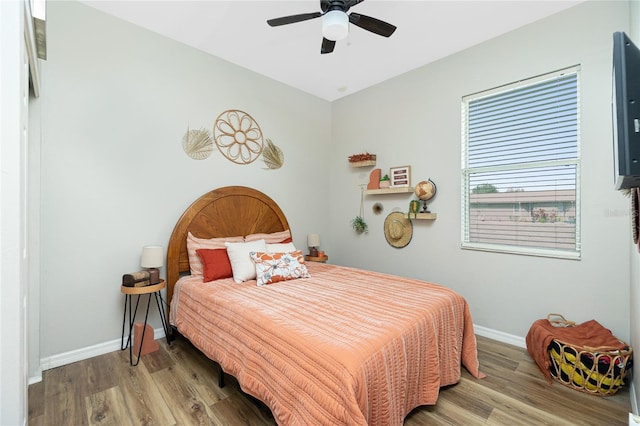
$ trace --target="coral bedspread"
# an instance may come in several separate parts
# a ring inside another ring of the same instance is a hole
[[[178,282],[171,306],[172,324],[201,351],[220,364],[224,371],[236,377],[244,390],[266,403],[271,409],[277,422],[283,425],[401,425],[405,416],[415,407],[436,402],[440,387],[458,382],[461,374],[461,362],[476,378],[480,376],[473,325],[466,300],[452,290],[422,281],[332,265],[315,263],[307,265],[312,277],[257,287],[255,280],[238,285],[230,279],[204,283],[201,278],[184,277]]]

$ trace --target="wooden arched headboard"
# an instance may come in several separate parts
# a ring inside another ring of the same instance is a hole
[[[186,242],[188,232],[199,238],[209,238],[239,236],[245,236],[256,233],[271,233],[290,229],[287,219],[281,209],[270,197],[259,191],[251,188],[240,186],[229,186],[213,190],[203,195],[192,203],[185,211],[176,224],[172,233],[168,244],[166,269],[167,277],[167,304],[171,303],[174,287],[181,274],[190,272]]]

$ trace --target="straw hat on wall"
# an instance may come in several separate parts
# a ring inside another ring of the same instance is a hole
[[[387,241],[392,247],[401,248],[409,244],[412,238],[412,224],[405,214],[400,212],[391,212],[386,218],[384,224],[384,233]]]

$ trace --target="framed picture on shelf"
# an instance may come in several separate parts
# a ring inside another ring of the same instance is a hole
[[[396,167],[390,168],[390,173],[391,187],[411,187],[410,170],[410,166],[403,166],[401,167]]]

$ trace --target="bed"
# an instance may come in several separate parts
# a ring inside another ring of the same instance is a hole
[[[194,201],[177,222],[167,248],[167,296],[172,326],[227,373],[233,375],[245,392],[264,402],[280,425],[401,425],[406,415],[417,406],[435,404],[441,387],[460,381],[462,364],[476,378],[484,377],[479,369],[473,324],[466,300],[452,290],[427,282],[336,265],[300,261],[309,276],[260,286],[261,275],[238,284],[232,277],[205,282],[201,275],[191,273],[186,239],[197,236],[200,240],[230,238],[229,250],[234,242],[282,235],[290,231],[287,219],[277,204],[264,193],[247,187],[232,186],[213,190]]]

